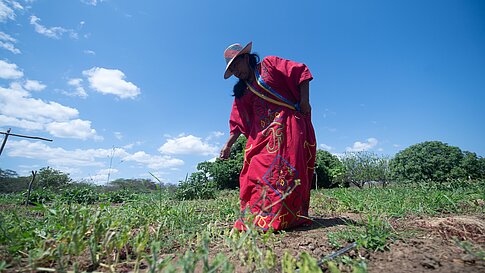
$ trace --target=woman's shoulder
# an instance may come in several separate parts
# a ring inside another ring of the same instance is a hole
[[[272,64],[274,65],[279,62],[285,59],[282,58],[277,56],[267,56],[262,59],[262,61],[263,63],[268,64]]]

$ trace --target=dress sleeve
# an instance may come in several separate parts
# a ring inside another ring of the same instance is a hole
[[[235,134],[240,133],[248,137],[249,129],[249,119],[242,102],[235,98],[232,108],[229,121],[230,129],[230,134]]]
[[[296,102],[300,101],[300,94],[299,85],[304,81],[313,79],[311,72],[305,64],[285,59],[275,56],[269,56],[264,58],[262,64],[262,75],[264,80],[279,93],[291,101]]]
[[[305,64],[285,59],[275,56],[270,56],[265,58],[269,63],[275,69],[281,73],[293,84],[300,85],[302,81],[308,80],[312,80],[313,76],[308,68]]]

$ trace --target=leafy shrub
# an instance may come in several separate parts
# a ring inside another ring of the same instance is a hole
[[[93,186],[85,185],[77,186],[67,187],[61,190],[60,195],[60,200],[70,203],[88,204],[92,204],[99,201],[99,195],[96,191]]]
[[[338,178],[341,179],[341,184],[346,186],[352,184],[362,189],[366,183],[373,181],[385,185],[389,182],[391,175],[389,165],[390,160],[384,156],[380,156],[374,153],[365,151],[358,152],[346,153],[341,159],[344,169],[344,173]]]
[[[38,189],[39,188],[51,188],[55,189],[66,185],[72,182],[72,180],[69,176],[69,174],[66,174],[58,170],[49,167],[45,167],[40,169],[36,176],[36,180],[34,183],[34,188]]]
[[[390,165],[394,178],[401,181],[428,181],[443,182],[452,179],[465,178],[480,179],[485,177],[485,162],[483,158],[478,158],[475,153],[466,152],[462,152],[460,148],[448,145],[439,141],[428,141],[413,145],[396,154]]]
[[[211,199],[216,197],[217,188],[214,182],[208,179],[206,175],[202,172],[196,172],[191,174],[189,178],[185,181],[181,181],[175,193],[176,199],[181,200],[206,199]]]
[[[126,201],[130,201],[130,200],[134,199],[135,195],[132,191],[128,190],[120,190],[116,191],[110,191],[105,193],[103,199],[103,201],[114,203],[122,203]]]
[[[46,203],[50,202],[54,200],[56,196],[56,194],[49,190],[43,189],[39,189],[31,191],[29,198],[29,204],[40,203]],[[24,203],[26,200],[28,192],[26,191],[22,193],[22,197],[21,203]]]
[[[342,175],[344,171],[344,167],[342,163],[338,158],[327,151],[318,149],[320,150],[317,150],[316,159],[315,165],[316,181],[318,187],[329,188],[335,187],[339,185],[337,178]]]
[[[240,136],[231,148],[231,150],[229,158],[225,160],[217,159],[213,162],[203,162],[198,164],[197,170],[203,173],[214,182],[218,189],[234,189],[239,188],[239,177],[244,161],[244,153],[247,140],[244,136]]]

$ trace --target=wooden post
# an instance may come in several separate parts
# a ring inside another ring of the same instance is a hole
[[[8,137],[10,134],[11,128],[9,128],[6,133],[4,139],[0,148],[0,155],[1,155],[7,141]]]
[[[318,189],[318,175],[316,171],[314,171],[315,179],[315,185],[317,191]]]
[[[51,139],[41,138],[43,137],[30,136],[15,134],[10,133],[11,129],[10,127],[7,131],[8,132],[0,132],[0,134],[4,134],[5,136],[5,137],[0,148],[0,155],[1,155],[8,138],[8,136],[12,136],[26,138],[42,140],[47,141],[52,141]]]
[[[29,201],[30,195],[34,180],[35,180],[36,175],[37,171],[32,171],[32,178],[29,184],[29,185],[26,201],[25,205],[27,206],[29,205]]]

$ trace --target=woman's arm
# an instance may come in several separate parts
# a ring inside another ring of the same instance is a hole
[[[220,158],[223,159],[227,159],[229,158],[232,145],[234,144],[240,135],[242,133],[238,132],[237,133],[231,134],[229,137],[229,138],[226,143],[222,149],[220,153]]]
[[[301,111],[303,114],[307,114],[311,112],[311,106],[309,102],[309,80],[305,80],[299,85],[300,93],[300,107]]]

